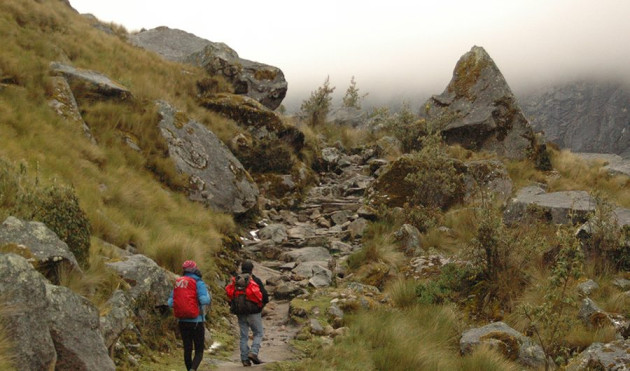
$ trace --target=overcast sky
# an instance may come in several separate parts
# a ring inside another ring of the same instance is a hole
[[[369,92],[371,99],[391,96],[412,98],[441,93],[450,80],[457,60],[474,45],[483,46],[500,68],[515,93],[523,93],[530,87],[558,80],[599,74],[630,76],[630,0],[624,0],[415,0],[364,1],[330,0],[307,1],[291,0],[242,0],[238,1],[192,0],[70,0],[71,5],[81,13],[91,13],[101,20],[125,26],[130,32],[164,26],[183,30],[214,42],[225,42],[243,58],[273,65],[282,69],[289,84],[289,90],[285,103],[290,106],[298,104],[323,82],[328,75],[339,96],[344,93],[353,75],[361,92]]]

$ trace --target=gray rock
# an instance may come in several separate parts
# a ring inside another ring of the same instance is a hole
[[[274,298],[281,300],[288,300],[298,296],[302,293],[302,289],[297,285],[291,282],[281,282],[277,287],[274,292]]]
[[[288,237],[291,239],[295,239],[302,240],[307,238],[312,237],[316,234],[313,227],[308,225],[300,225],[294,227],[287,230]]]
[[[616,371],[628,370],[630,363],[630,339],[626,340],[617,340],[607,344],[598,343],[594,343],[572,360],[569,363],[566,368],[567,371],[606,370],[618,370]]]
[[[307,262],[314,261],[328,261],[331,256],[329,252],[326,248],[322,247],[303,247],[305,248],[294,249],[283,254],[282,255],[282,260],[287,261]]]
[[[20,367],[25,370],[54,370],[57,359],[55,348],[50,332],[50,322],[49,305],[46,295],[46,288],[47,280],[31,266],[27,260],[15,254],[0,254],[0,295],[3,299],[3,305],[20,309],[15,311],[10,311],[4,315],[7,333],[11,334],[13,342],[20,345],[14,349],[15,355],[20,363]]]
[[[366,205],[362,205],[357,211],[358,216],[367,220],[371,221],[375,221],[378,217],[378,211],[374,208],[370,206]]]
[[[399,243],[402,250],[407,256],[413,256],[418,255],[421,251],[422,247],[421,242],[421,235],[419,230],[415,227],[409,224],[404,224],[399,230],[394,233],[394,236]]]
[[[612,324],[612,323],[607,313],[604,312],[594,301],[589,298],[584,298],[578,313],[578,316],[587,327],[594,328],[604,325]]]
[[[309,279],[313,277],[317,274],[321,274],[322,270],[327,270],[328,265],[328,261],[304,261],[306,262],[301,262],[291,271],[301,277]],[[326,273],[326,275],[331,272],[330,271]]]
[[[271,240],[276,243],[279,244],[287,240],[288,237],[285,226],[281,224],[270,224],[259,231],[258,235],[262,239]]]
[[[59,62],[51,62],[50,67],[52,74],[56,76],[63,76],[68,82],[73,92],[74,97],[81,98],[108,98],[112,97],[124,100],[132,97],[131,92],[119,83],[115,82],[108,77],[98,72],[76,68]]]
[[[351,238],[355,239],[358,238],[362,237],[368,225],[368,221],[367,220],[362,218],[358,218],[352,222],[348,225],[347,229],[350,233]]]
[[[330,244],[330,250],[333,252],[338,252],[342,254],[348,254],[352,252],[353,251],[353,247],[349,244],[339,241],[332,241]]]
[[[321,154],[321,158],[323,162],[328,168],[328,169],[332,169],[336,168],[342,156],[342,154],[337,148],[333,147],[327,147],[322,149]]]
[[[109,355],[99,328],[99,311],[87,299],[76,294],[67,288],[48,284],[46,288],[46,297],[49,301],[50,331],[57,353],[57,361],[54,369],[83,371],[96,370],[116,370],[115,365]]]
[[[492,151],[501,156],[513,159],[523,159],[534,145],[534,135],[529,123],[521,111],[511,90],[497,66],[483,48],[475,46],[470,51],[461,57],[456,66],[451,81],[443,93],[428,100],[424,106],[426,119],[438,125],[448,144],[457,143],[468,149]]]
[[[352,215],[351,211],[345,210],[335,211],[331,216],[331,221],[336,225],[340,225],[346,223]]]
[[[49,105],[55,110],[57,114],[69,121],[75,123],[80,127],[84,134],[91,142],[95,143],[95,140],[88,125],[84,121],[80,112],[78,105],[70,87],[66,79],[62,77],[56,76],[51,78],[51,81],[53,92]]]
[[[309,280],[309,284],[316,288],[327,287],[332,284],[332,278],[333,274],[329,269],[325,268],[320,265],[312,265],[312,276]]]
[[[514,199],[510,201],[507,208],[504,213],[503,217],[505,224],[512,224],[517,222],[528,215],[528,211],[533,207],[542,211],[544,216],[554,223],[559,224],[565,224],[577,222],[584,222],[587,218],[589,214],[595,210],[595,201],[586,191],[569,191],[546,193],[539,187],[527,187],[520,190]]]
[[[626,290],[630,289],[630,280],[627,279],[622,277],[618,277],[618,278],[613,279],[612,284],[621,290]]]
[[[543,89],[523,97],[519,97],[524,113],[530,118],[532,127],[537,131],[544,131],[546,139],[561,147],[570,149],[574,152],[597,152],[623,154],[630,146],[630,133],[627,128],[630,117],[630,89],[627,85],[617,81],[576,81]]]
[[[603,169],[607,171],[611,176],[621,175],[630,176],[630,160],[627,159],[615,154],[607,153],[574,153],[574,155],[577,155],[588,163],[591,164],[599,162],[603,163]]]
[[[114,345],[121,334],[126,329],[132,324],[134,314],[135,302],[130,293],[120,290],[116,290],[106,304],[106,309],[104,314],[100,318],[100,325],[106,346],[109,350]]]
[[[230,213],[239,214],[243,213],[255,206],[259,192],[257,186],[242,165],[223,143],[209,130],[203,125],[193,120],[182,120],[179,113],[172,107],[164,102],[158,102],[159,110],[162,117],[159,125],[162,134],[168,143],[169,153],[179,171],[189,175],[191,180],[189,196],[191,200],[201,202],[217,210]]]
[[[276,67],[240,58],[236,52],[224,43],[212,42],[180,30],[163,27],[159,27],[155,29],[143,31],[129,36],[131,43],[159,54],[169,60],[188,63],[204,68],[211,75],[221,75],[234,85],[235,93],[246,95],[256,100],[270,109],[276,109],[285,97],[288,85],[281,70]]]
[[[131,286],[130,292],[134,300],[146,295],[150,295],[155,302],[155,305],[166,305],[172,290],[176,275],[160,267],[152,260],[145,256],[140,254],[136,254],[125,258],[121,261],[106,263],[106,266],[112,269]]]
[[[319,336],[323,336],[325,333],[324,329],[317,319],[313,318],[312,317],[309,321],[310,332],[314,335]]]
[[[599,285],[594,281],[590,279],[586,281],[579,284],[578,284],[577,288],[578,292],[586,296],[590,295],[595,290],[599,289]]]
[[[397,139],[393,137],[389,136],[382,136],[376,143],[377,149],[378,147],[378,152],[381,156],[385,157],[390,156],[399,156],[402,152],[402,143]]]
[[[498,350],[507,357],[511,359],[518,359],[519,362],[527,366],[536,368],[545,366],[545,358],[544,353],[541,347],[535,344],[528,338],[502,322],[495,322],[482,327],[468,330],[463,333],[460,342],[460,353],[467,354],[473,351],[473,349],[482,344],[489,346]]]
[[[25,256],[32,257],[32,261],[39,271],[47,276],[52,282],[57,283],[58,279],[57,275],[61,267],[63,267],[81,272],[77,261],[65,242],[61,241],[57,235],[40,222],[26,222],[10,216],[4,221],[0,227],[0,245],[14,244],[16,248],[24,250]]]
[[[346,126],[357,127],[361,126],[366,122],[367,116],[365,112],[358,108],[352,107],[341,107],[333,109],[328,116],[328,121],[333,123],[337,125]]]

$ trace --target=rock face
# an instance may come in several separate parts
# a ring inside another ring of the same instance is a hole
[[[159,27],[155,29],[140,32],[129,36],[131,43],[135,45],[155,52],[172,61],[189,63],[203,68],[212,75],[221,75],[233,84],[236,94],[242,94],[254,99],[273,111],[280,105],[286,94],[288,85],[281,70],[276,67],[240,58],[236,52],[224,43],[217,43],[206,40],[180,30]]]
[[[188,119],[164,102],[159,102],[159,111],[162,117],[159,125],[162,133],[168,144],[169,152],[175,163],[177,170],[190,176],[191,182],[189,197],[191,200],[201,202],[217,210],[230,213],[241,214],[252,208],[256,203],[259,192],[257,186],[242,165],[222,142],[209,130],[203,125],[193,120]]]
[[[544,366],[545,362],[545,358],[542,348],[534,343],[528,338],[502,322],[495,322],[480,328],[475,328],[464,332],[460,341],[460,350],[463,355],[469,353],[477,346],[483,344],[487,345],[496,349],[512,360],[516,360],[525,365],[536,368]]]
[[[50,332],[57,352],[57,361],[55,369],[60,370],[75,370],[79,371],[100,370],[115,370],[115,366],[109,355],[99,328],[99,311],[88,300],[74,293],[68,288],[46,284],[46,296],[50,304],[48,312],[51,318]]]
[[[630,150],[630,133],[627,129],[630,121],[630,87],[617,82],[591,81],[581,81],[553,87],[520,98],[522,108],[534,129],[544,131],[545,138],[563,148],[567,148],[574,152],[596,152],[621,154]]]
[[[0,227],[0,246],[9,244],[13,245],[14,250],[24,256],[31,258],[34,264],[42,274],[46,275],[51,281],[56,282],[59,269],[64,266],[67,268],[81,271],[75,257],[70,250],[65,242],[61,241],[57,235],[40,222],[28,222],[22,221],[14,217],[8,217]]]
[[[535,138],[531,127],[520,109],[512,92],[497,66],[483,48],[475,46],[458,61],[451,81],[444,92],[440,95],[434,96],[426,102],[424,115],[427,120],[436,124],[450,144],[457,143],[471,150],[486,150],[511,159],[524,159],[529,149],[533,148]]]
[[[285,124],[277,113],[265,107],[252,98],[225,93],[219,93],[211,97],[205,98],[201,103],[202,106],[212,111],[217,112],[233,120],[246,129],[251,133],[253,137],[259,140],[271,140],[278,139],[290,145],[296,152],[302,149],[304,142],[304,134],[294,127]]]
[[[49,314],[48,315],[49,306],[46,294],[46,279],[34,269],[26,259],[14,254],[0,254],[0,294],[3,299],[3,304],[20,309],[14,313],[8,313],[5,318],[8,330],[15,344],[19,345],[15,349],[21,368],[27,370],[54,370],[57,357],[48,322]]]

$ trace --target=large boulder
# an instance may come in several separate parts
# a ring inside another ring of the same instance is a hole
[[[341,126],[347,126],[356,127],[363,126],[367,120],[367,116],[365,112],[358,108],[354,107],[340,107],[333,110],[328,116],[328,121]]]
[[[630,365],[630,340],[617,340],[607,344],[599,343],[594,343],[567,364],[566,370],[571,371],[602,370],[627,370]]]
[[[527,337],[502,322],[495,322],[479,328],[474,328],[464,332],[460,340],[460,350],[462,354],[467,354],[472,352],[474,348],[482,344],[498,350],[508,358],[530,367],[539,368],[545,366],[545,358],[543,350],[540,346],[535,344]]]
[[[519,97],[523,111],[530,120],[533,129],[545,132],[545,138],[563,148],[567,148],[574,152],[601,152],[606,153],[627,154],[630,147],[630,133],[627,128],[630,117],[630,86],[618,81],[601,81],[594,80],[570,82],[542,89],[523,97]]]
[[[285,261],[310,262],[308,261],[328,261],[331,257],[330,253],[326,248],[322,247],[302,247],[304,248],[294,249],[283,254],[282,254],[281,258]]]
[[[17,309],[5,313],[3,319],[15,345],[14,351],[20,368],[26,370],[54,370],[57,359],[55,345],[50,334],[49,319],[49,304],[46,294],[46,287],[47,281],[41,274],[34,270],[30,263],[20,256],[13,254],[0,254],[0,297],[2,297],[2,305]],[[81,332],[76,336],[82,336]]]
[[[270,109],[275,109],[280,105],[286,94],[288,85],[281,70],[276,67],[240,58],[236,52],[225,44],[212,42],[183,31],[166,27],[159,27],[154,29],[142,31],[129,36],[130,43],[154,52],[169,60],[187,63],[204,68],[209,74],[222,76],[232,83],[237,94],[242,94],[254,99]]]
[[[64,77],[54,76],[51,80],[53,95],[48,103],[50,107],[54,109],[56,113],[68,121],[76,123],[80,127],[84,134],[90,141],[95,142],[89,127],[84,121],[73,93],[67,81]]]
[[[179,171],[190,176],[191,182],[191,188],[189,194],[191,200],[201,202],[219,211],[237,214],[244,213],[256,205],[259,192],[258,188],[242,165],[222,142],[209,130],[203,125],[186,117],[165,102],[159,102],[159,112],[162,117],[159,126],[162,134],[166,140],[169,148],[169,153]]]
[[[205,98],[199,103],[204,107],[210,110],[221,114],[233,120],[241,126],[247,129],[255,139],[267,141],[279,140],[291,146],[296,152],[302,149],[304,145],[304,134],[293,126],[286,125],[277,113],[267,108],[255,100],[246,96],[237,95],[226,93],[219,93]]]
[[[130,292],[134,300],[146,295],[150,295],[154,298],[156,305],[166,305],[172,290],[176,275],[160,267],[152,260],[145,256],[140,254],[136,254],[128,257],[121,261],[106,263],[107,266],[112,269],[131,286]]]
[[[513,159],[523,159],[534,146],[535,136],[528,122],[517,103],[516,99],[502,74],[492,59],[482,47],[474,46],[470,51],[461,57],[456,66],[451,81],[443,93],[432,97],[426,102],[424,116],[440,130],[449,144],[459,144],[471,150],[483,150],[495,152],[501,156]]]
[[[10,216],[0,226],[0,246],[3,250],[17,253],[29,259],[38,270],[54,283],[58,281],[58,274],[61,269],[65,269],[81,271],[75,257],[65,242],[61,241],[57,235],[40,222],[26,222]]]
[[[61,76],[65,78],[73,91],[75,98],[97,99],[110,98],[115,98],[124,100],[132,97],[131,92],[125,87],[99,72],[77,68],[58,62],[53,62],[50,64],[51,74],[55,76]]]
[[[102,370],[115,370],[115,366],[109,354],[99,327],[99,310],[86,299],[76,294],[67,288],[48,284],[46,288],[46,296],[49,302],[50,332],[57,354],[56,370],[75,370],[79,371]]]
[[[531,186],[520,189],[515,198],[510,201],[504,213],[503,217],[505,224],[513,224],[518,222],[532,213],[535,215],[541,216],[556,224],[565,224],[586,221],[589,214],[595,210],[595,201],[586,191],[566,191],[547,193],[541,188],[537,186]]]

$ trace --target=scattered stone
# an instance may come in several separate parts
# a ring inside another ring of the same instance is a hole
[[[621,290],[626,290],[630,289],[630,280],[626,279],[627,278],[617,277],[619,278],[615,278],[612,282],[612,284]]]
[[[260,230],[258,234],[259,238],[271,240],[276,243],[279,244],[287,240],[288,237],[285,226],[281,224],[270,224]]]
[[[349,224],[347,228],[350,233],[350,238],[354,239],[362,237],[366,229],[368,224],[368,220],[361,218],[359,218]]]
[[[322,336],[326,334],[324,329],[317,319],[313,318],[312,317],[309,321],[310,332],[314,335],[318,336]]]
[[[630,339],[625,340],[617,340],[607,344],[598,343],[594,343],[567,364],[566,370],[571,371],[602,370],[627,370],[630,363]]]
[[[460,352],[463,354],[471,353],[475,347],[484,344],[498,350],[509,359],[516,360],[527,366],[536,368],[545,366],[545,358],[544,353],[541,347],[533,343],[530,339],[513,329],[503,322],[495,322],[482,327],[468,330],[463,333],[460,342]]]
[[[421,236],[420,231],[415,227],[409,224],[403,224],[403,226],[397,231],[394,234],[395,239],[399,242],[401,250],[408,256],[416,256],[422,253]]]
[[[289,300],[296,297],[302,293],[302,289],[297,285],[291,282],[281,282],[276,288],[274,292],[274,298],[278,300]]]
[[[577,289],[579,293],[586,296],[590,295],[595,290],[599,289],[599,285],[594,281],[590,279],[586,281],[579,284],[578,283]]]
[[[590,328],[597,328],[608,325],[613,325],[607,313],[604,312],[594,301],[589,298],[584,298],[578,314],[578,317],[582,320],[584,324]]]
[[[328,261],[331,256],[329,252],[326,248],[322,247],[303,247],[305,248],[295,249],[290,251],[282,254],[281,259],[285,261],[307,262],[318,261]]]

